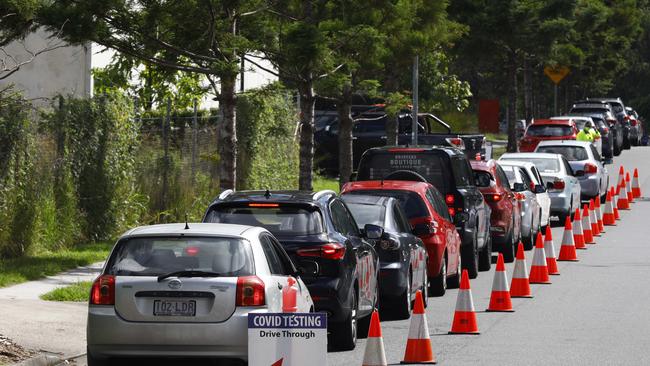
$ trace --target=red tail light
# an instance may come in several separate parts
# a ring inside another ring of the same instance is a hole
[[[565,188],[565,184],[564,180],[560,179],[555,179],[553,183],[553,189],[558,190],[562,190]]]
[[[453,207],[449,207],[451,208],[448,208],[448,212],[452,217],[455,216],[455,209]]]
[[[611,126],[615,125],[617,121],[616,119],[607,119],[608,124]]]
[[[598,170],[596,165],[592,163],[586,163],[584,167],[585,174],[592,174],[597,173]]]
[[[520,193],[515,193],[515,198],[519,201],[524,201],[526,197],[525,196],[524,194]]]
[[[339,243],[328,243],[318,247],[302,249],[297,250],[296,253],[298,256],[307,257],[318,257],[328,259],[336,260],[340,260],[344,258],[346,249],[345,246]]]
[[[95,305],[115,305],[115,276],[111,275],[100,275],[94,282],[91,289],[91,293],[90,304]]]
[[[460,138],[447,138],[446,140],[450,145],[458,147],[464,148],[464,143],[462,139]]]
[[[637,121],[636,119],[632,119],[630,122],[632,126],[636,126],[638,122]]]
[[[238,277],[236,291],[236,306],[261,306],[265,305],[265,284],[258,276],[245,276],[243,277]]]
[[[453,205],[455,202],[455,198],[453,194],[447,194],[445,197],[445,201],[447,205]]]
[[[503,197],[502,195],[498,194],[488,194],[484,196],[485,200],[489,202],[496,202],[500,201]]]
[[[629,115],[625,115],[624,118],[624,120],[629,121],[630,120],[630,116]]]
[[[186,255],[189,256],[195,256],[199,253],[200,249],[197,247],[186,247],[185,250]]]

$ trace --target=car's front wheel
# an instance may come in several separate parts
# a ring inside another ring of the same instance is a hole
[[[473,235],[472,242],[470,246],[464,246],[462,250],[463,258],[462,260],[463,264],[463,269],[467,270],[470,279],[475,279],[478,275],[478,268],[479,254],[477,242],[477,236],[476,231]]]
[[[479,271],[486,271],[490,270],[491,266],[492,250],[492,243],[491,236],[488,234],[485,239],[486,241],[483,249],[480,254],[479,261]]]
[[[407,319],[410,317],[410,313],[412,301],[411,290],[412,276],[412,272],[409,270],[408,278],[406,280],[406,288],[404,292],[396,298],[391,308],[392,311],[389,312],[392,318],[399,319]]]
[[[430,292],[432,296],[442,296],[445,294],[447,287],[447,260],[445,255],[443,254],[442,258],[441,267],[439,274],[434,278],[432,280],[430,284]]]
[[[336,350],[343,351],[353,350],[356,346],[357,338],[357,325],[358,304],[356,296],[352,294],[352,303],[351,310],[346,319],[343,323],[333,325],[331,334],[330,343],[333,344]]]
[[[516,244],[514,238],[514,226],[513,226],[507,238],[501,251],[503,258],[506,263],[510,263],[514,261],[515,255],[515,246]]]

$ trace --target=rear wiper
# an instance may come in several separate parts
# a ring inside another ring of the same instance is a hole
[[[165,274],[158,276],[158,283],[165,279],[171,277],[218,277],[222,275],[222,274],[214,272],[209,271],[191,270],[184,270],[180,271],[176,271]]]

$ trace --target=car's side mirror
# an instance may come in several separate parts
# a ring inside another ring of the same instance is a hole
[[[525,190],[526,188],[524,183],[514,183],[513,186],[513,191],[517,192],[521,192]]]
[[[574,175],[577,177],[581,177],[585,175],[585,174],[584,170],[578,170],[577,172],[576,170]]]
[[[366,224],[364,227],[363,231],[367,239],[380,239],[384,233],[384,229],[380,226],[371,224]]]
[[[461,224],[469,220],[469,214],[465,212],[459,212],[455,214],[454,219],[454,223],[457,225]]]
[[[297,266],[296,276],[303,276],[312,277],[318,275],[319,271],[319,266],[317,262],[313,261],[306,260],[304,261],[300,261]]]

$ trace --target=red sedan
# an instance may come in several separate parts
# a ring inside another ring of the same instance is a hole
[[[444,294],[447,287],[458,287],[460,278],[461,270],[460,248],[461,240],[450,215],[449,210],[442,195],[434,186],[427,182],[387,180],[385,181],[365,181],[351,182],[344,185],[341,194],[356,194],[388,196],[398,199],[406,214],[413,229],[413,233],[422,239],[427,250],[429,258],[428,266],[429,280],[431,294],[440,296]]]
[[[517,244],[521,238],[521,211],[518,199],[521,198],[519,194],[511,191],[508,179],[501,167],[494,160],[484,161],[480,161],[475,160],[470,161],[474,174],[476,183],[491,209],[491,237],[494,248],[503,253],[505,262],[513,262]]]
[[[575,140],[578,132],[579,132],[574,122],[569,119],[541,119],[537,120],[534,120],[532,124],[528,126],[523,138],[520,140],[519,147],[520,152],[534,152],[539,142],[546,140]]]

